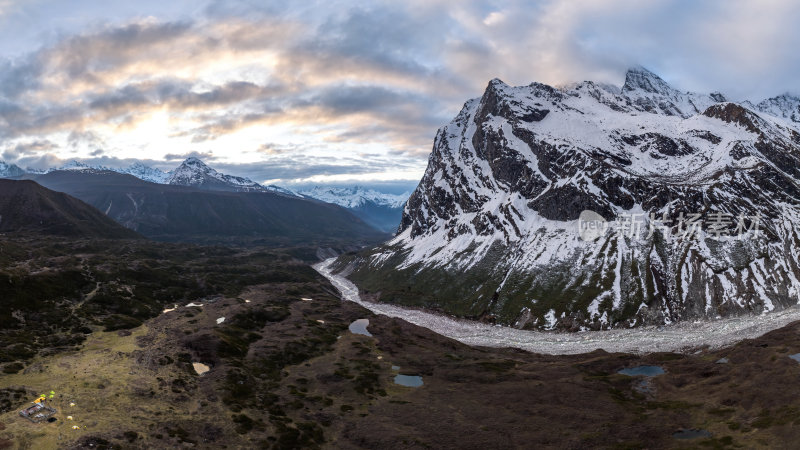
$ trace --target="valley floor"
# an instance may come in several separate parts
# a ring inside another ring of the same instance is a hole
[[[129,329],[91,332],[79,346],[52,353],[44,352],[28,360],[19,372],[0,374],[0,447],[25,449],[82,448],[477,448],[789,448],[800,439],[800,402],[792,389],[800,373],[800,364],[790,357],[800,351],[800,323],[796,322],[762,336],[716,350],[702,349],[693,354],[656,352],[643,355],[599,351],[573,355],[536,354],[512,348],[469,346],[402,319],[374,313],[354,302],[343,301],[332,285],[300,262],[285,262],[282,277],[245,287],[238,295],[209,296],[177,304],[163,304],[166,311]],[[54,390],[57,422],[34,424],[16,414],[37,395]],[[622,375],[620,369],[657,365],[665,373],[651,377]],[[422,386],[408,387],[395,383],[396,375],[421,376]],[[348,328],[356,319],[367,319],[369,336],[353,332]],[[193,371],[192,362],[202,362],[211,368],[202,376]]]

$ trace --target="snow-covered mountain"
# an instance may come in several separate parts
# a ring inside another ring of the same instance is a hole
[[[61,166],[40,170],[28,168],[25,172],[31,174],[43,174],[58,171],[111,171],[131,175],[143,180],[160,184],[167,184],[171,174],[151,167],[139,162],[134,162],[130,167],[120,168],[108,167],[100,165],[91,165],[75,160],[71,160]]]
[[[20,176],[26,173],[24,170],[13,164],[9,164],[0,160],[0,178],[10,178]]]
[[[370,225],[384,232],[392,233],[397,230],[401,218],[403,207],[411,192],[397,195],[384,193],[371,189],[366,189],[360,186],[348,187],[333,187],[317,186],[312,189],[299,192],[302,196],[345,207]]]
[[[172,173],[167,184],[174,185],[189,186],[212,190],[221,190],[263,192],[268,190],[264,187],[246,178],[223,174],[208,166],[204,162],[197,158],[192,157],[187,159],[177,168]]]
[[[454,120],[438,131],[425,175],[405,206],[398,236],[382,246],[354,257],[345,255],[338,262],[353,272],[349,277],[384,301],[436,308],[458,315],[490,319],[518,327],[573,330],[668,323],[686,319],[761,313],[798,303],[800,286],[800,127],[786,117],[792,101],[768,101],[757,108],[726,101],[723,95],[679,92],[650,71],[637,67],[628,72],[622,90],[587,81],[561,90],[539,83],[516,87],[492,79],[482,97],[468,101]]]
[[[192,157],[183,161],[179,167],[168,172],[148,166],[138,161],[127,167],[119,168],[87,164],[76,160],[72,160],[60,166],[43,169],[21,169],[15,165],[0,161],[0,178],[14,177],[26,174],[40,175],[56,171],[111,171],[131,175],[142,180],[158,184],[165,184],[191,186],[211,190],[254,192],[271,192],[296,197],[302,197],[290,189],[274,185],[263,186],[249,179],[221,173],[206,165],[203,161]]]
[[[198,158],[190,157],[184,161],[179,167],[167,173],[162,172],[149,176],[153,179],[147,181],[159,182],[163,184],[190,186],[211,190],[246,192],[270,192],[295,197],[300,197],[297,193],[289,189],[274,185],[263,186],[247,178],[224,174],[210,167]],[[142,176],[143,170],[138,173],[126,172],[143,179],[147,179]],[[142,166],[152,171],[156,170]],[[159,177],[163,181],[156,181]]]
[[[621,95],[631,101],[635,108],[644,111],[687,118],[700,113],[713,104],[726,101],[725,97],[719,93],[707,95],[683,92],[679,91],[651,72],[641,67],[637,67],[629,70],[626,74],[625,82],[621,90]],[[615,99],[608,99],[607,107],[616,104]],[[608,90],[605,86],[597,86],[601,89]],[[583,86],[577,85],[578,90]]]
[[[52,168],[45,171],[48,172],[59,170],[74,170],[78,171],[85,170],[111,170],[103,166],[93,166],[74,160],[72,160],[56,168]]]
[[[140,162],[134,162],[130,167],[119,169],[115,169],[117,172],[131,175],[143,180],[159,184],[167,184],[171,176],[171,172],[167,172],[145,165]]]
[[[98,165],[91,165],[73,160],[61,166],[44,170],[39,173],[46,173],[59,170],[86,171],[113,171],[119,173],[128,174],[143,180],[159,184],[190,186],[211,190],[254,192],[274,192],[294,196],[298,195],[292,191],[275,185],[263,186],[249,179],[221,173],[205,164],[202,160],[191,156],[181,163],[177,168],[167,172],[146,165],[140,162],[134,162],[131,166],[123,168],[115,168]],[[34,172],[29,169],[29,173]]]
[[[392,208],[402,208],[411,193],[395,194],[382,193],[373,189],[366,189],[360,186],[348,187],[335,187],[317,186],[312,189],[300,191],[301,195],[329,203],[337,204],[346,208],[355,208],[370,203],[381,206],[386,206]]]
[[[765,100],[756,105],[757,110],[763,112],[779,117],[785,118],[797,123],[800,123],[800,97],[788,93]]]

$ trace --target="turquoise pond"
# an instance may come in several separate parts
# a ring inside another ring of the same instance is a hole
[[[408,387],[419,387],[423,385],[423,381],[421,376],[415,376],[398,374],[394,378],[394,383],[400,385]]]
[[[373,335],[366,329],[369,324],[369,319],[357,319],[350,324],[348,328],[350,332],[371,337]]]

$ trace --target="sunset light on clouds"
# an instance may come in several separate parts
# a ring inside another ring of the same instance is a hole
[[[19,1],[0,1],[0,159],[26,167],[50,167],[73,159],[117,167],[135,160],[170,170],[187,156],[196,155],[229,172],[269,183],[302,183],[394,181],[416,182],[422,175],[436,130],[455,116],[466,99],[479,96],[490,79],[497,77],[513,85],[537,81],[556,85],[588,79],[620,84],[626,68],[636,63],[647,66],[681,89],[702,91],[721,86],[731,98],[760,98],[781,93],[771,89],[798,90],[796,39],[780,31],[800,20],[800,7],[776,0],[755,12],[744,7],[716,13],[725,2],[692,3],[675,1],[635,2],[622,0],[590,2],[475,2],[453,9],[448,1],[375,2],[205,2],[109,2],[100,8],[92,2]],[[725,69],[745,56],[762,62],[734,72]],[[718,39],[734,26],[747,40]]]

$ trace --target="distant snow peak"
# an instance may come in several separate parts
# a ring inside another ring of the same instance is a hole
[[[217,189],[239,191],[263,192],[269,190],[253,181],[246,178],[223,174],[212,168],[199,159],[194,157],[189,157],[178,168],[173,171],[167,183],[173,185],[191,186],[212,189]]]
[[[627,71],[625,82],[622,89],[622,93],[628,93],[638,91],[668,95],[677,91],[657,75],[641,66],[635,66]]]
[[[28,173],[47,173],[55,171],[109,171],[131,175],[142,180],[160,184],[166,184],[170,176],[170,174],[146,165],[138,161],[125,168],[120,168],[108,167],[100,165],[92,165],[74,160],[72,160],[60,166],[39,171],[28,169]]]
[[[774,116],[784,118],[796,123],[800,123],[800,96],[795,95],[788,93],[786,93],[775,97],[767,99],[757,104],[755,107],[758,111],[764,112]]]
[[[297,197],[303,197],[291,189],[290,189],[275,185],[268,185],[263,187],[272,192],[290,196]]]
[[[317,186],[312,189],[300,192],[301,195],[348,208],[357,208],[363,206],[367,203],[372,203],[378,206],[386,206],[392,208],[401,208],[410,194],[410,192],[402,194],[391,194],[383,193],[373,189],[366,189],[360,186],[346,187],[331,187]]]
[[[674,88],[656,74],[641,66],[631,68],[627,71],[621,93],[625,97],[640,108],[648,112],[677,116],[688,118],[703,111],[711,105],[726,100],[724,96],[718,92],[708,95],[689,92],[682,92]]]
[[[127,168],[117,170],[118,172],[128,174],[143,180],[159,184],[166,184],[171,176],[171,174],[155,168],[153,168],[137,161]]]
[[[98,169],[102,169],[102,166],[91,166],[81,162],[74,160],[72,160],[59,167],[51,170],[77,170]]]
[[[26,172],[16,165],[7,163],[3,161],[0,161],[0,178],[8,178],[15,177],[23,175]]]

